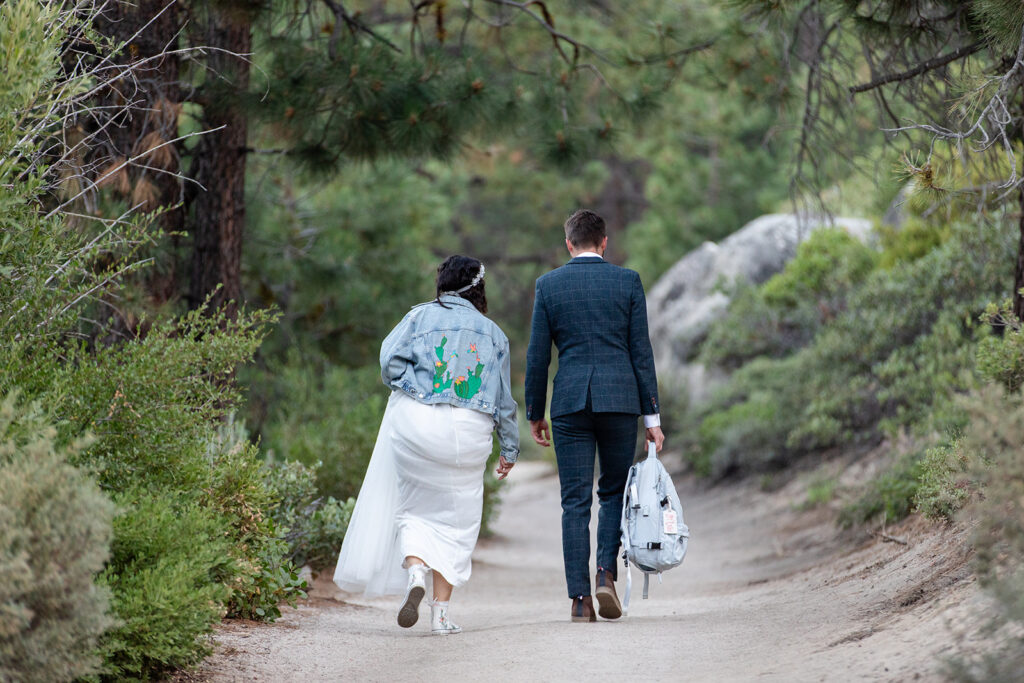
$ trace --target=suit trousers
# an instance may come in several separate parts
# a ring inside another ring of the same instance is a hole
[[[620,529],[624,487],[635,454],[639,415],[624,413],[592,412],[589,399],[584,410],[552,418],[552,431],[561,489],[563,558],[569,598],[591,595],[589,564],[590,558],[590,522],[593,492],[595,455],[596,450],[600,467],[598,486],[599,509],[597,537],[597,566],[610,572],[614,579],[617,575],[617,558],[621,538]]]

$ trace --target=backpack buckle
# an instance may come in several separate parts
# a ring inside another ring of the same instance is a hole
[[[648,542],[646,546],[648,550],[658,550],[662,549],[662,542]]]

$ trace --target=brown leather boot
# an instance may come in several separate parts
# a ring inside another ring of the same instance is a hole
[[[598,613],[602,618],[609,619],[616,619],[622,616],[622,607],[615,590],[614,583],[611,573],[606,570],[599,568],[597,572],[595,584],[595,596],[599,604]]]
[[[571,612],[571,622],[596,622],[596,617],[591,596],[581,596],[573,598]]]

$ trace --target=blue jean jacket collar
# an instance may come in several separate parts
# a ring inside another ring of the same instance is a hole
[[[465,306],[475,310],[477,309],[471,302],[457,295],[443,294],[439,297],[441,302],[447,304]]]

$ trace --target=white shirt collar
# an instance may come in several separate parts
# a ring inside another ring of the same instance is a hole
[[[590,251],[579,253],[574,256],[574,258],[590,257],[594,257],[603,258],[600,254]]]

